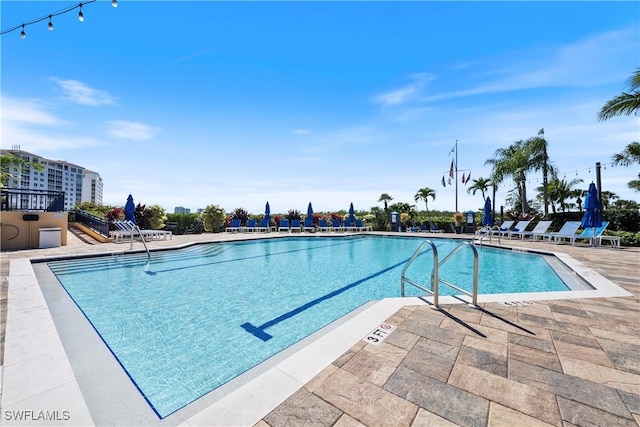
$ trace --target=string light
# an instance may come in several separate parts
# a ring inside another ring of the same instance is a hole
[[[567,176],[571,174],[575,174],[575,176],[579,176],[583,173],[586,172],[587,174],[591,174],[591,170],[593,167],[591,166],[589,167],[588,167],[576,170],[569,171],[562,174],[563,175],[563,179],[567,179]],[[612,168],[616,166],[615,164],[611,163],[602,163],[601,166],[605,171],[609,165]],[[533,178],[526,180],[527,184],[531,184],[534,183],[534,178]],[[535,178],[535,183],[539,183],[539,178]]]
[[[118,3],[117,0],[112,0],[112,7],[116,8],[118,7]]]
[[[96,2],[98,0],[87,0],[60,10],[23,23],[2,31],[0,32],[0,36],[20,29],[20,38],[25,40],[26,36],[25,27],[31,25],[35,24],[48,19],[49,21],[47,27],[49,31],[53,31],[54,25],[53,27],[52,18],[69,12],[79,8],[78,18],[80,22],[84,22],[84,16],[82,7],[88,4]],[[111,4],[114,8],[118,7],[118,0],[111,0]]]

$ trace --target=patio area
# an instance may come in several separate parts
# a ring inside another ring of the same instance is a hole
[[[404,306],[384,322],[396,328],[377,344],[360,341],[258,421],[249,423],[262,427],[306,425],[331,426],[454,426],[509,426],[640,425],[640,281],[639,277],[640,248],[594,248],[503,239],[500,245],[565,253],[631,293],[631,298],[592,298],[481,304],[481,310],[458,304],[443,305],[441,312],[424,305]],[[68,247],[2,253],[1,327],[4,350],[8,264],[11,259],[127,250],[129,243],[89,245],[70,235]],[[191,241],[234,240],[248,237],[236,234],[174,236],[174,240],[152,242],[151,247],[173,246]],[[219,425],[220,413],[211,419],[204,411],[186,421],[182,425]]]

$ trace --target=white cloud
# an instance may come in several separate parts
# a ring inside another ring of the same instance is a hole
[[[553,48],[532,48],[522,52],[512,52],[498,58],[492,57],[478,62],[476,66],[481,67],[482,63],[493,64],[501,64],[501,68],[492,68],[488,64],[486,70],[477,70],[476,75],[491,77],[476,85],[465,89],[424,96],[419,99],[424,102],[433,102],[449,99],[485,94],[537,88],[590,86],[618,81],[628,78],[628,75],[621,75],[619,70],[625,68],[620,65],[629,62],[629,74],[636,64],[628,59],[636,57],[639,46],[636,28],[622,31],[613,31],[592,36],[567,45]]]
[[[2,95],[2,116],[3,126],[5,122],[20,123],[27,123],[37,125],[56,125],[63,124],[64,121],[54,116],[47,111],[42,103],[36,100],[20,99]]]
[[[73,148],[90,146],[99,143],[95,138],[80,136],[61,135],[60,131],[70,125],[70,123],[51,114],[43,103],[36,100],[15,98],[2,94],[2,147],[10,147],[18,144],[23,150],[33,152],[50,152],[64,148]]]
[[[436,78],[436,75],[425,73],[420,73],[411,75],[412,82],[406,86],[378,95],[374,97],[374,102],[387,106],[391,106],[400,105],[416,99],[425,85]]]
[[[79,81],[70,79],[66,80],[51,78],[62,90],[66,98],[70,101],[78,104],[91,106],[110,105],[116,104],[116,99],[106,91],[97,90],[90,87],[84,83]]]
[[[117,138],[133,140],[145,140],[152,139],[154,136],[160,129],[148,125],[143,123],[121,120],[108,121],[110,128],[108,132],[110,135]]]
[[[310,130],[306,129],[296,129],[292,131],[295,135],[308,135],[314,133]]]

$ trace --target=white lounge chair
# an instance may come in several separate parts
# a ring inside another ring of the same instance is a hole
[[[534,241],[541,237],[542,240],[547,239],[549,243],[553,240],[558,244],[558,238],[570,236],[574,235],[580,226],[580,221],[566,221],[558,232],[544,233],[534,233],[533,236]]]
[[[522,230],[518,231],[511,231],[509,235],[509,239],[512,236],[519,236],[523,241],[526,236],[532,236],[535,234],[542,234],[547,233],[548,228],[550,227],[553,221],[549,220],[539,221],[536,225],[533,230],[529,231]]]
[[[609,221],[602,221],[602,225],[599,227],[589,227],[584,229],[581,233],[577,233],[569,236],[559,236],[555,239],[559,238],[568,240],[574,247],[577,240],[588,240],[590,244],[595,245],[596,243],[601,244],[603,239],[611,241],[612,245],[619,247],[620,245],[620,238],[617,236],[603,236],[603,233],[609,224]]]
[[[504,222],[500,225],[498,229],[492,229],[491,232],[492,235],[503,235],[509,231],[515,222],[516,221],[510,220],[506,220],[508,221],[502,221]]]
[[[524,232],[529,225],[531,221],[527,220],[521,220],[516,223],[512,228],[502,235],[511,239],[514,234],[515,233]]]

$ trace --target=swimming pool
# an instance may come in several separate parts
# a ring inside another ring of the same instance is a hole
[[[109,256],[70,261],[50,262],[49,266],[67,291],[86,316],[158,416],[163,418],[273,355],[369,301],[399,296],[399,277],[401,269],[422,241],[414,239],[367,236],[363,237],[293,238],[269,239],[257,241],[199,245],[176,251],[154,252],[150,268],[145,271],[146,256]],[[480,293],[566,291],[567,287],[548,264],[546,257],[484,247],[480,249]],[[465,288],[470,289],[471,257],[461,255],[440,269],[440,276]],[[410,276],[428,278],[432,260],[426,253],[411,267]],[[459,242],[438,238],[435,242],[442,257],[451,251]]]

